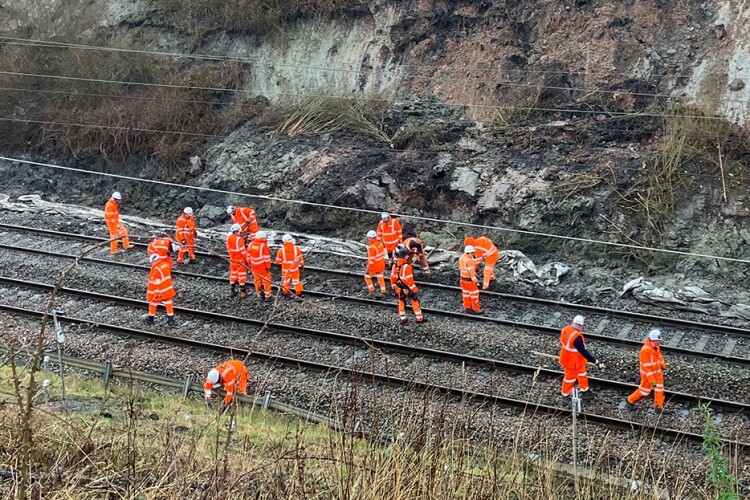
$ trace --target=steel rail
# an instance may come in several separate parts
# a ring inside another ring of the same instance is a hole
[[[480,404],[492,404],[500,407],[521,409],[525,413],[570,417],[572,410],[484,393],[467,391],[453,387],[412,380],[315,362],[215,344],[139,330],[131,329],[63,316],[62,319],[121,335],[143,338],[152,341],[205,350],[236,357],[246,357],[265,362],[322,373],[338,373],[354,381],[368,382],[423,392],[432,392]],[[687,440],[693,442],[703,442],[703,435],[672,428],[663,427],[602,415],[582,412],[579,417],[593,423],[631,431],[648,432],[678,440]],[[750,443],[727,439],[721,439],[724,444],[742,448],[750,448]],[[34,315],[41,314],[33,310]]]
[[[493,323],[521,328],[528,329],[555,336],[559,334],[559,328],[485,316],[477,316],[459,312],[447,311],[423,307],[422,310],[426,313],[443,316]],[[713,352],[699,351],[677,347],[663,346],[664,351],[682,355],[712,359],[717,359],[742,365],[750,365],[750,359]],[[337,300],[377,306],[393,308],[395,304],[378,300],[334,294],[310,290],[306,290],[304,294],[333,300]],[[77,255],[56,252],[4,244],[0,243],[0,249],[22,252],[59,258],[76,259]],[[607,343],[631,346],[640,348],[643,341],[587,333],[586,337],[593,340],[599,340]],[[101,265],[139,269],[148,272],[149,266],[88,257],[84,257],[83,261]],[[226,279],[221,277],[194,273],[173,269],[171,274],[226,283]]]
[[[533,303],[568,309],[580,312],[599,314],[638,321],[656,323],[666,325],[727,334],[750,338],[750,329],[714,324],[656,315],[627,311],[618,310],[541,298],[516,295],[486,290],[481,290],[483,295],[527,303]],[[0,223],[0,228],[21,232],[29,232],[54,236],[63,236],[69,238],[97,242],[106,241],[101,237],[44,229]],[[514,326],[529,327],[526,323],[480,317],[462,313],[444,312],[459,317],[465,317],[480,321],[495,321]],[[312,266],[305,266],[306,270],[361,278],[364,274],[352,271],[326,269]],[[421,287],[440,289],[454,292],[460,294],[460,287],[431,282],[417,281],[416,283]],[[214,254],[202,252],[196,252],[200,255],[211,258],[217,258]],[[135,242],[136,245],[146,247],[145,243]],[[721,354],[715,354],[710,357],[722,358]],[[675,350],[666,345],[665,349]]]
[[[413,356],[430,358],[485,368],[492,368],[497,370],[533,374],[540,374],[552,378],[560,378],[562,371],[453,352],[333,332],[258,320],[175,306],[176,311],[189,316],[223,322],[241,323],[273,331],[298,334],[340,343],[396,352]],[[736,412],[745,412],[750,414],[750,404],[667,390],[666,394],[669,399],[690,403],[704,402]],[[60,291],[100,301],[112,302],[145,308],[147,302],[134,299],[63,287]],[[634,384],[596,377],[590,377],[591,380],[605,387],[625,392],[633,390]],[[50,285],[0,277],[0,282],[50,291],[54,288]],[[20,314],[41,317],[42,313],[13,306],[0,304],[0,310]],[[106,324],[105,331],[114,331],[128,336],[133,329]],[[68,322],[76,322],[96,328],[99,323],[83,319],[66,318]],[[66,317],[60,316],[61,320]]]

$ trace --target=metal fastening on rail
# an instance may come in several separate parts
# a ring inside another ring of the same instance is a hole
[[[183,386],[182,393],[183,398],[187,398],[190,389],[192,377],[193,376],[189,375],[185,378]]]
[[[107,385],[108,386],[112,376],[113,366],[111,361],[107,361],[105,364],[103,376],[103,382],[106,388]]]
[[[269,408],[271,400],[271,391],[265,391],[263,398],[262,408],[263,410],[267,410]]]

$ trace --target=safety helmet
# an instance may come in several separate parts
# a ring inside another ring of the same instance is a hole
[[[265,231],[259,231],[254,234],[253,239],[266,239],[267,235]]]
[[[476,250],[474,246],[470,245],[466,245],[468,246],[465,246],[464,253],[467,254],[475,253]]]
[[[376,231],[372,230],[369,230],[366,236],[371,239],[378,237]]]
[[[387,212],[382,212],[381,215],[381,219],[385,221],[386,220],[390,217],[390,214]]]
[[[171,252],[178,252],[180,248],[180,246],[177,242],[173,241],[171,241],[170,244]]]
[[[219,381],[220,375],[217,369],[212,369],[208,372],[207,379],[211,384],[215,384]]]
[[[282,241],[286,243],[294,243],[294,239],[291,235],[287,233],[282,236]]]
[[[153,264],[155,262],[160,258],[158,254],[150,254],[149,257],[149,262]]]
[[[190,216],[193,215],[193,209],[190,207],[185,207],[183,211],[186,215]]]
[[[116,192],[113,192],[111,197],[116,200],[120,201],[122,197],[120,192],[118,191],[114,191]]]
[[[584,325],[585,320],[584,316],[580,315],[576,315],[573,320],[572,323],[575,324],[582,326]]]
[[[660,330],[658,329],[654,329],[649,332],[648,338],[652,341],[662,341],[662,335]]]
[[[229,206],[226,208],[226,212],[229,216],[230,215],[234,214],[235,210],[235,207],[233,206]]]
[[[241,231],[242,227],[240,224],[235,223],[231,225],[230,230],[233,234],[234,233]]]
[[[473,237],[469,236],[467,236],[464,240],[465,247],[466,246],[472,246],[475,244],[475,240]]]
[[[395,255],[399,258],[405,258],[409,255],[409,251],[404,245],[400,244],[396,247],[395,251]]]

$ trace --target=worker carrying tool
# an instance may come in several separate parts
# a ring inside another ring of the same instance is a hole
[[[376,231],[370,230],[367,234],[369,244],[368,249],[368,255],[367,268],[364,280],[368,289],[368,297],[372,297],[376,295],[376,290],[372,278],[376,278],[379,284],[381,297],[387,293],[384,275],[386,265],[387,255],[384,244],[378,237]]]
[[[229,277],[230,287],[230,297],[235,297],[237,294],[237,286],[239,283],[240,291],[240,298],[244,298],[247,296],[246,285],[247,278],[246,255],[246,246],[245,239],[240,235],[242,228],[240,224],[236,223],[231,226],[226,242],[230,266],[230,273]]]
[[[464,252],[460,257],[458,262],[460,281],[464,311],[470,314],[482,314],[479,302],[479,296],[478,281],[476,274],[477,261],[475,255],[475,249],[472,245],[468,245],[464,248]]]
[[[148,315],[144,318],[144,322],[149,325],[153,325],[158,306],[162,305],[166,308],[168,324],[174,324],[174,313],[173,298],[176,294],[172,284],[171,271],[172,265],[168,260],[154,253],[149,256],[149,260],[151,264],[151,268],[148,279],[147,298],[149,306]]]
[[[177,243],[167,236],[160,236],[150,241],[147,249],[147,253],[149,256],[156,255],[161,259],[165,259],[169,264],[171,268],[173,264],[172,254],[177,252],[180,247]]]
[[[472,245],[475,249],[475,256],[478,265],[480,261],[484,260],[483,278],[483,282],[481,287],[484,291],[488,289],[491,281],[496,279],[495,274],[495,266],[500,256],[498,249],[487,236],[483,236],[475,238],[469,236],[464,239],[464,246]]]
[[[272,290],[271,286],[272,278],[270,271],[271,266],[270,251],[265,231],[257,231],[254,235],[252,241],[247,250],[247,260],[249,264],[253,279],[256,294],[259,298],[268,299],[272,297]]]
[[[584,337],[582,332],[585,320],[584,316],[576,315],[571,324],[562,329],[560,338],[561,344],[559,363],[564,369],[564,375],[561,392],[564,397],[570,397],[577,379],[580,391],[580,398],[584,400],[593,399],[594,393],[589,388],[589,383],[587,373],[587,362],[593,363],[600,369],[605,368],[604,364],[599,361],[587,350]]]
[[[133,247],[129,239],[127,230],[123,223],[120,221],[119,204],[122,198],[120,192],[114,191],[105,205],[104,213],[104,217],[109,233],[109,238],[113,240],[110,243],[110,250],[112,255],[118,253],[118,241],[122,238],[123,249],[129,249]]]
[[[197,235],[195,218],[193,216],[193,209],[190,207],[185,207],[182,213],[177,219],[176,226],[175,239],[180,245],[177,260],[178,265],[184,263],[186,254],[189,258],[187,262],[189,263],[196,260],[195,249],[195,242]]]
[[[664,371],[667,367],[660,348],[662,340],[662,334],[660,330],[654,329],[649,332],[648,336],[640,350],[639,358],[640,368],[640,385],[627,399],[627,408],[631,410],[637,410],[636,403],[643,398],[648,396],[653,390],[654,394],[654,406],[656,411],[664,411],[665,398],[664,379]]]
[[[413,265],[414,261],[418,260],[426,275],[430,275],[431,271],[428,264],[424,245],[419,238],[412,234],[407,237],[402,243],[409,251],[409,255],[408,259],[410,265]]]
[[[295,241],[289,233],[282,236],[283,245],[277,252],[274,263],[281,265],[281,274],[282,278],[281,287],[282,294],[288,298],[290,285],[294,287],[295,293],[299,297],[303,291],[303,285],[300,280],[300,272],[304,265],[304,258],[300,247],[295,244]]]
[[[388,255],[389,263],[392,265],[395,259],[394,254],[396,247],[403,239],[402,229],[399,221],[386,212],[382,212],[381,215],[381,220],[378,224],[376,233],[378,237],[383,242]]]
[[[212,392],[222,387],[224,388],[225,394],[224,404],[228,405],[232,403],[235,392],[242,395],[247,395],[247,384],[250,376],[247,367],[239,360],[233,359],[222,363],[208,372],[204,385],[204,398],[208,402],[212,396]]]
[[[257,216],[256,212],[253,208],[246,206],[228,206],[226,210],[227,214],[231,216],[233,223],[241,225],[241,234],[243,237],[250,236],[260,230],[257,220]]]
[[[407,321],[405,309],[406,299],[409,298],[417,323],[423,323],[428,320],[423,316],[418,298],[418,288],[414,281],[412,266],[408,262],[409,250],[402,245],[398,245],[394,252],[396,260],[392,268],[390,279],[392,288],[398,301],[398,312],[400,323],[404,325]]]

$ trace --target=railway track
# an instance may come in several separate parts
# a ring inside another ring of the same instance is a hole
[[[87,320],[82,318],[61,316],[61,322],[101,332],[128,337],[133,337],[162,344],[169,344],[238,357],[247,357],[257,362],[282,365],[287,367],[330,374],[336,373],[356,381],[386,385],[412,391],[423,391],[446,395],[460,400],[481,404],[491,404],[508,408],[516,408],[530,414],[547,414],[565,418],[572,414],[569,408],[502,396],[488,392],[470,391],[456,386],[422,382],[418,380],[338,365],[324,363],[202,341]],[[313,330],[307,330],[285,325],[267,324],[268,328],[322,338],[334,337],[337,342],[354,343],[384,351],[391,351],[459,363],[523,373],[537,372],[537,376],[559,378],[559,372],[521,365],[433,350],[400,344]],[[650,433],[681,441],[702,442],[703,434],[680,428],[614,417],[606,414],[586,411],[580,416],[588,422],[643,433]],[[38,318],[44,316],[41,311],[1,304],[0,310],[7,314]],[[122,297],[104,296],[90,292],[64,289],[63,293],[90,297],[96,295],[98,299],[131,305],[136,301]],[[207,318],[214,321],[253,321],[243,318],[217,318],[213,312],[180,309],[182,314]],[[716,406],[735,411],[750,411],[750,405],[727,401],[705,400]],[[739,441],[725,438],[724,443],[736,447],[750,449],[750,438]],[[622,389],[623,383],[602,379],[595,379],[603,386]],[[686,394],[671,394],[672,399],[690,402],[694,401],[694,396]],[[36,283],[29,286],[50,291],[52,287]]]
[[[544,334],[556,336],[573,313],[584,313],[587,317],[587,339],[625,346],[640,347],[647,332],[656,326],[665,330],[664,351],[682,355],[721,360],[746,365],[750,365],[750,330],[734,326],[707,323],[627,311],[621,311],[523,296],[512,295],[489,291],[481,293],[486,316],[475,316],[446,308],[460,303],[460,288],[439,283],[419,282],[424,310],[428,314],[530,329]],[[20,251],[55,257],[76,258],[74,253],[68,253],[70,245],[61,239],[73,240],[77,239],[92,243],[105,240],[99,237],[1,224],[0,248],[11,251]],[[305,269],[305,280],[308,294],[317,297],[363,304],[375,307],[395,307],[388,301],[366,299],[362,295],[361,272],[349,270],[333,270],[327,267],[316,267],[308,264]],[[102,257],[85,259],[96,264],[120,266],[146,270],[147,265],[107,258],[105,253]],[[8,233],[17,235],[23,233],[53,238],[53,249],[43,249],[37,240],[10,238],[14,243],[6,243]],[[175,266],[174,274],[226,283],[226,278],[216,274],[202,274],[186,271],[187,266]],[[223,273],[226,266],[221,260],[211,254],[199,253],[200,260],[211,262],[201,264],[203,269]],[[335,279],[335,293],[331,293],[331,279],[325,277],[334,275],[343,279]],[[140,254],[126,258],[142,260]],[[446,307],[442,308],[429,307],[435,303]],[[65,252],[58,247],[69,248]]]

